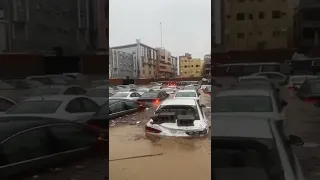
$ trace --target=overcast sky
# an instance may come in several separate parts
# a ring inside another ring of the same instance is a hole
[[[204,55],[210,53],[211,43],[211,0],[109,0],[109,35],[110,39],[109,42],[111,47],[135,43],[136,38],[140,38],[141,42],[142,43],[152,47],[161,47],[160,28],[160,22],[162,22],[162,37],[163,47],[168,50],[171,51],[173,56],[177,56],[184,55],[184,53],[191,53],[194,58],[199,58],[203,59]]]

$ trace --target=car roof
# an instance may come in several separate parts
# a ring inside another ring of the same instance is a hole
[[[88,98],[86,96],[76,95],[45,95],[43,96],[39,96],[29,97],[23,100],[22,102],[31,101],[45,100],[54,101],[69,101],[75,98],[82,97]]]
[[[53,118],[28,116],[13,116],[11,117],[0,117],[0,141],[2,141],[14,134],[31,128],[45,125],[61,123],[72,123],[69,121],[67,121]]]
[[[175,98],[173,99],[167,99],[164,101],[163,101],[161,105],[187,105],[192,106],[196,105],[196,100],[192,99],[183,99]]]
[[[218,93],[217,93],[216,97],[220,97],[233,96],[269,96],[271,95],[270,91],[262,89],[234,89],[236,90],[231,90],[221,91]]]
[[[240,118],[236,116],[224,116],[226,117],[214,118],[212,121],[213,126],[211,127],[212,137],[231,137],[252,138],[264,138],[271,139],[275,136],[273,136],[269,120],[265,118],[249,117],[244,117]]]
[[[180,90],[177,92],[196,92],[195,88],[194,90],[192,89],[188,89],[190,90]]]

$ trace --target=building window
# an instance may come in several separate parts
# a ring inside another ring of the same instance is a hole
[[[265,17],[265,13],[263,12],[259,12],[259,19],[264,19]]]
[[[272,11],[272,17],[273,19],[277,19],[281,18],[281,11]]]
[[[238,13],[237,16],[237,20],[245,20],[245,14],[243,13]]]
[[[252,20],[253,20],[253,14],[250,13],[248,16],[249,19]]]
[[[0,8],[0,19],[4,19],[5,17],[5,10],[2,8]]]
[[[227,15],[227,17],[229,20],[232,16],[231,15]]]
[[[200,65],[196,65],[196,67],[200,67]]]
[[[151,71],[149,71],[149,74],[151,74]]]
[[[185,66],[183,67],[187,68],[187,66]]]
[[[195,67],[193,65],[190,67]]]
[[[245,35],[244,33],[237,33],[237,38],[242,39],[246,36]]]
[[[145,70],[143,70],[143,74],[145,74]]]

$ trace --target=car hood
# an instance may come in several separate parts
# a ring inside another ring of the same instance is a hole
[[[174,99],[190,99],[199,100],[199,97],[174,97]]]
[[[211,113],[211,119],[226,119],[230,118],[235,117],[235,116],[240,118],[247,117],[256,117],[260,119],[261,118],[276,120],[280,120],[282,119],[279,115],[279,114],[272,112],[253,112],[255,113],[249,112],[238,112],[236,113]]]

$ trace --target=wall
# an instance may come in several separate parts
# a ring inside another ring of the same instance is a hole
[[[109,59],[108,55],[84,55],[82,56],[81,57],[81,72],[84,74],[103,74],[108,75],[109,73],[109,63],[108,59]]]
[[[111,52],[109,58],[109,62],[111,63],[112,69],[112,73],[110,77],[115,78],[126,78],[127,76],[130,78],[134,78],[133,73],[133,66],[134,58],[133,54],[131,54],[124,52],[116,50],[111,50]]]
[[[238,50],[252,50],[260,48],[265,49],[270,49],[287,48],[291,46],[288,44],[292,38],[293,21],[292,10],[290,9],[287,1],[274,0],[260,1],[251,1],[245,0],[243,1],[225,1],[225,7],[223,16],[225,25],[224,34],[225,45],[227,51]],[[272,19],[272,11],[276,10],[281,11],[281,18],[277,19]],[[237,20],[237,13],[244,13],[244,20]],[[264,11],[264,18],[262,19],[259,18],[259,13]],[[242,33],[244,37],[238,37],[238,33]],[[252,14],[252,19],[253,20],[249,19],[249,14]]]

